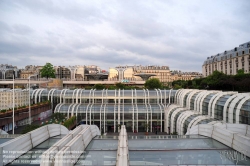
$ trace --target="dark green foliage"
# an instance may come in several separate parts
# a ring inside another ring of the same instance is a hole
[[[28,107],[24,105],[25,106],[19,106],[18,109],[22,109]]]
[[[3,113],[7,112],[7,110],[5,109],[1,110],[0,112]]]
[[[201,78],[192,80],[191,82],[189,81],[178,80],[173,82],[172,84],[175,90],[176,89],[183,88],[196,89],[200,89],[217,90],[232,91],[249,92],[250,90],[250,73],[244,74],[240,69],[236,75],[227,75],[223,73],[218,71],[214,71],[213,74],[205,78]]]
[[[67,128],[68,128],[75,123],[76,119],[76,116],[73,116],[71,117],[65,121],[63,125]]]
[[[50,124],[59,124],[63,123],[64,126],[68,128],[69,127],[73,124],[75,123],[76,117],[74,116],[66,120],[65,120],[66,118],[64,114],[60,113],[54,113],[51,117],[51,119],[45,122],[41,122],[43,123],[40,125],[33,125],[35,124],[30,125],[26,125],[22,132],[22,134],[24,134],[31,131],[36,129],[42,126]],[[44,101],[47,102],[49,101]]]
[[[110,90],[121,89],[127,90],[134,89],[142,89],[142,88],[135,86],[131,85],[127,85],[123,83],[117,83],[114,85],[109,85],[97,84],[92,87],[90,86],[85,87],[85,89],[94,89],[101,90],[106,89]]]
[[[57,113],[59,112],[55,113],[52,115],[52,119],[57,119],[58,121],[62,121],[65,117],[66,116],[61,113]]]
[[[101,90],[105,89],[105,86],[102,84],[95,84],[93,88],[94,89]]]
[[[24,134],[34,130],[42,126],[38,125],[26,125],[24,129],[23,129],[21,134]]]
[[[117,89],[126,89],[126,85],[122,83],[116,83],[115,85]]]
[[[180,85],[176,84],[172,87],[174,87],[174,89],[181,89],[183,87]]]
[[[31,104],[31,106],[39,105],[44,104],[48,104],[52,103],[48,100],[46,101],[44,101],[39,103],[39,102],[36,104]],[[26,105],[22,105],[24,106],[15,107],[14,109],[15,111],[18,110],[27,108],[28,110],[28,106]],[[0,110],[0,113],[4,113],[10,111],[14,110],[12,109],[14,108],[8,108],[10,109],[6,109]]]
[[[151,89],[161,89],[163,86],[159,79],[155,78],[150,78],[152,79],[147,80],[144,85],[146,87],[144,88]]]
[[[113,90],[117,89],[116,86],[112,85],[111,85],[106,87],[108,88],[106,89]]]
[[[210,75],[204,79],[206,80],[203,81],[203,85],[205,89],[211,89],[218,90],[222,89],[224,85],[224,81],[227,77],[227,75],[223,73],[218,71],[214,71],[212,75]]]
[[[93,87],[91,86],[86,86],[85,89],[88,90],[93,89]]]
[[[54,69],[52,64],[50,63],[46,63],[40,71],[41,75],[41,77],[51,78],[55,78],[55,69]]]
[[[143,89],[132,85],[128,85],[121,83],[117,83],[116,85],[112,87],[112,86],[107,89],[113,88],[116,89],[122,89],[126,90],[137,89]]]
[[[183,80],[177,80],[172,82],[172,87],[173,85],[174,89],[187,88],[188,88],[188,82]]]
[[[163,86],[162,85],[162,89],[170,89],[169,86],[165,86],[167,85]]]
[[[237,69],[237,75],[243,75],[244,74],[244,70],[243,69],[239,69],[238,71]]]

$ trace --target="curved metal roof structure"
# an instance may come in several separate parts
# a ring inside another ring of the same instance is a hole
[[[116,89],[118,90],[102,90],[90,89],[92,90],[79,89],[71,90],[67,89],[59,90],[53,89],[49,90],[43,89],[37,89],[32,92],[32,98],[37,102],[46,100],[50,100],[55,112],[59,112],[63,113],[68,117],[73,115],[77,116],[78,121],[81,121],[85,124],[94,124],[98,126],[102,132],[112,131],[117,133],[119,124],[126,125],[128,132],[145,131],[146,124],[149,126],[148,131],[152,132],[158,129],[161,131],[170,132],[170,133],[177,132],[182,135],[194,125],[208,123],[214,121],[221,121],[228,123],[250,124],[249,117],[248,117],[250,110],[250,93],[227,92],[217,91],[212,91],[192,89],[166,90],[162,90],[158,89],[152,90],[145,89],[141,90],[134,89],[130,90]]]

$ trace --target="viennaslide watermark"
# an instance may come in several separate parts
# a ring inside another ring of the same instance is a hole
[[[223,150],[225,151],[220,151],[220,158],[224,161],[228,160],[233,161],[234,161],[236,165],[237,165],[239,161],[247,161],[247,156],[245,154],[247,154],[248,153],[243,154],[245,153],[243,153],[233,150]]]

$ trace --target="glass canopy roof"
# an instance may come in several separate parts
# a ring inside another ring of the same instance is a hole
[[[97,136],[91,141],[75,165],[113,165],[115,166],[116,164],[116,159],[118,144],[118,137],[116,136]]]
[[[22,155],[18,158],[13,161],[13,162],[9,164],[7,164],[12,166],[29,165],[36,166],[40,165],[41,156],[43,152],[44,152],[48,149],[54,144],[61,139],[64,135],[62,135],[58,136],[52,137],[43,142],[30,150],[26,153]]]
[[[144,165],[237,165],[250,165],[250,158],[246,157],[229,147],[213,139],[204,136],[196,135],[183,136],[165,135],[158,135],[146,136],[142,135],[138,136],[134,135],[132,136],[128,136],[129,161],[129,165],[133,166]],[[83,165],[116,165],[117,150],[118,144],[118,136],[114,135],[108,135],[104,136],[96,136],[89,144],[79,158],[80,159],[74,164],[78,166]],[[40,165],[40,157],[42,153],[63,137],[61,136],[60,136],[50,138],[24,154],[8,165],[14,166],[25,165]],[[230,155],[237,155],[230,157]],[[20,160],[26,161],[25,163]]]
[[[0,138],[0,144],[2,144],[14,138]]]
[[[240,153],[235,151],[229,147],[211,138],[207,138],[202,136],[186,137],[176,137],[176,139],[172,138],[174,137],[157,138],[157,136],[146,136],[142,137],[129,137],[129,146],[128,144],[129,152],[129,162],[131,166],[144,165],[206,165],[236,165],[234,164],[243,165],[250,165],[250,158],[246,157],[241,159],[242,155]],[[237,154],[239,161],[235,160],[227,154]]]

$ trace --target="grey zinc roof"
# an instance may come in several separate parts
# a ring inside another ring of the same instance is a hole
[[[230,59],[230,55],[232,57],[236,57],[238,52],[238,56],[241,56],[242,55],[242,51],[245,51],[245,53],[249,53],[250,45],[250,41],[245,43],[244,43],[240,45],[238,46],[240,47],[235,47],[235,48],[230,50],[226,50],[223,52],[216,55],[211,55],[213,56],[207,57],[208,58],[204,61],[203,65],[208,64],[210,64],[216,61],[220,61],[228,59]]]

